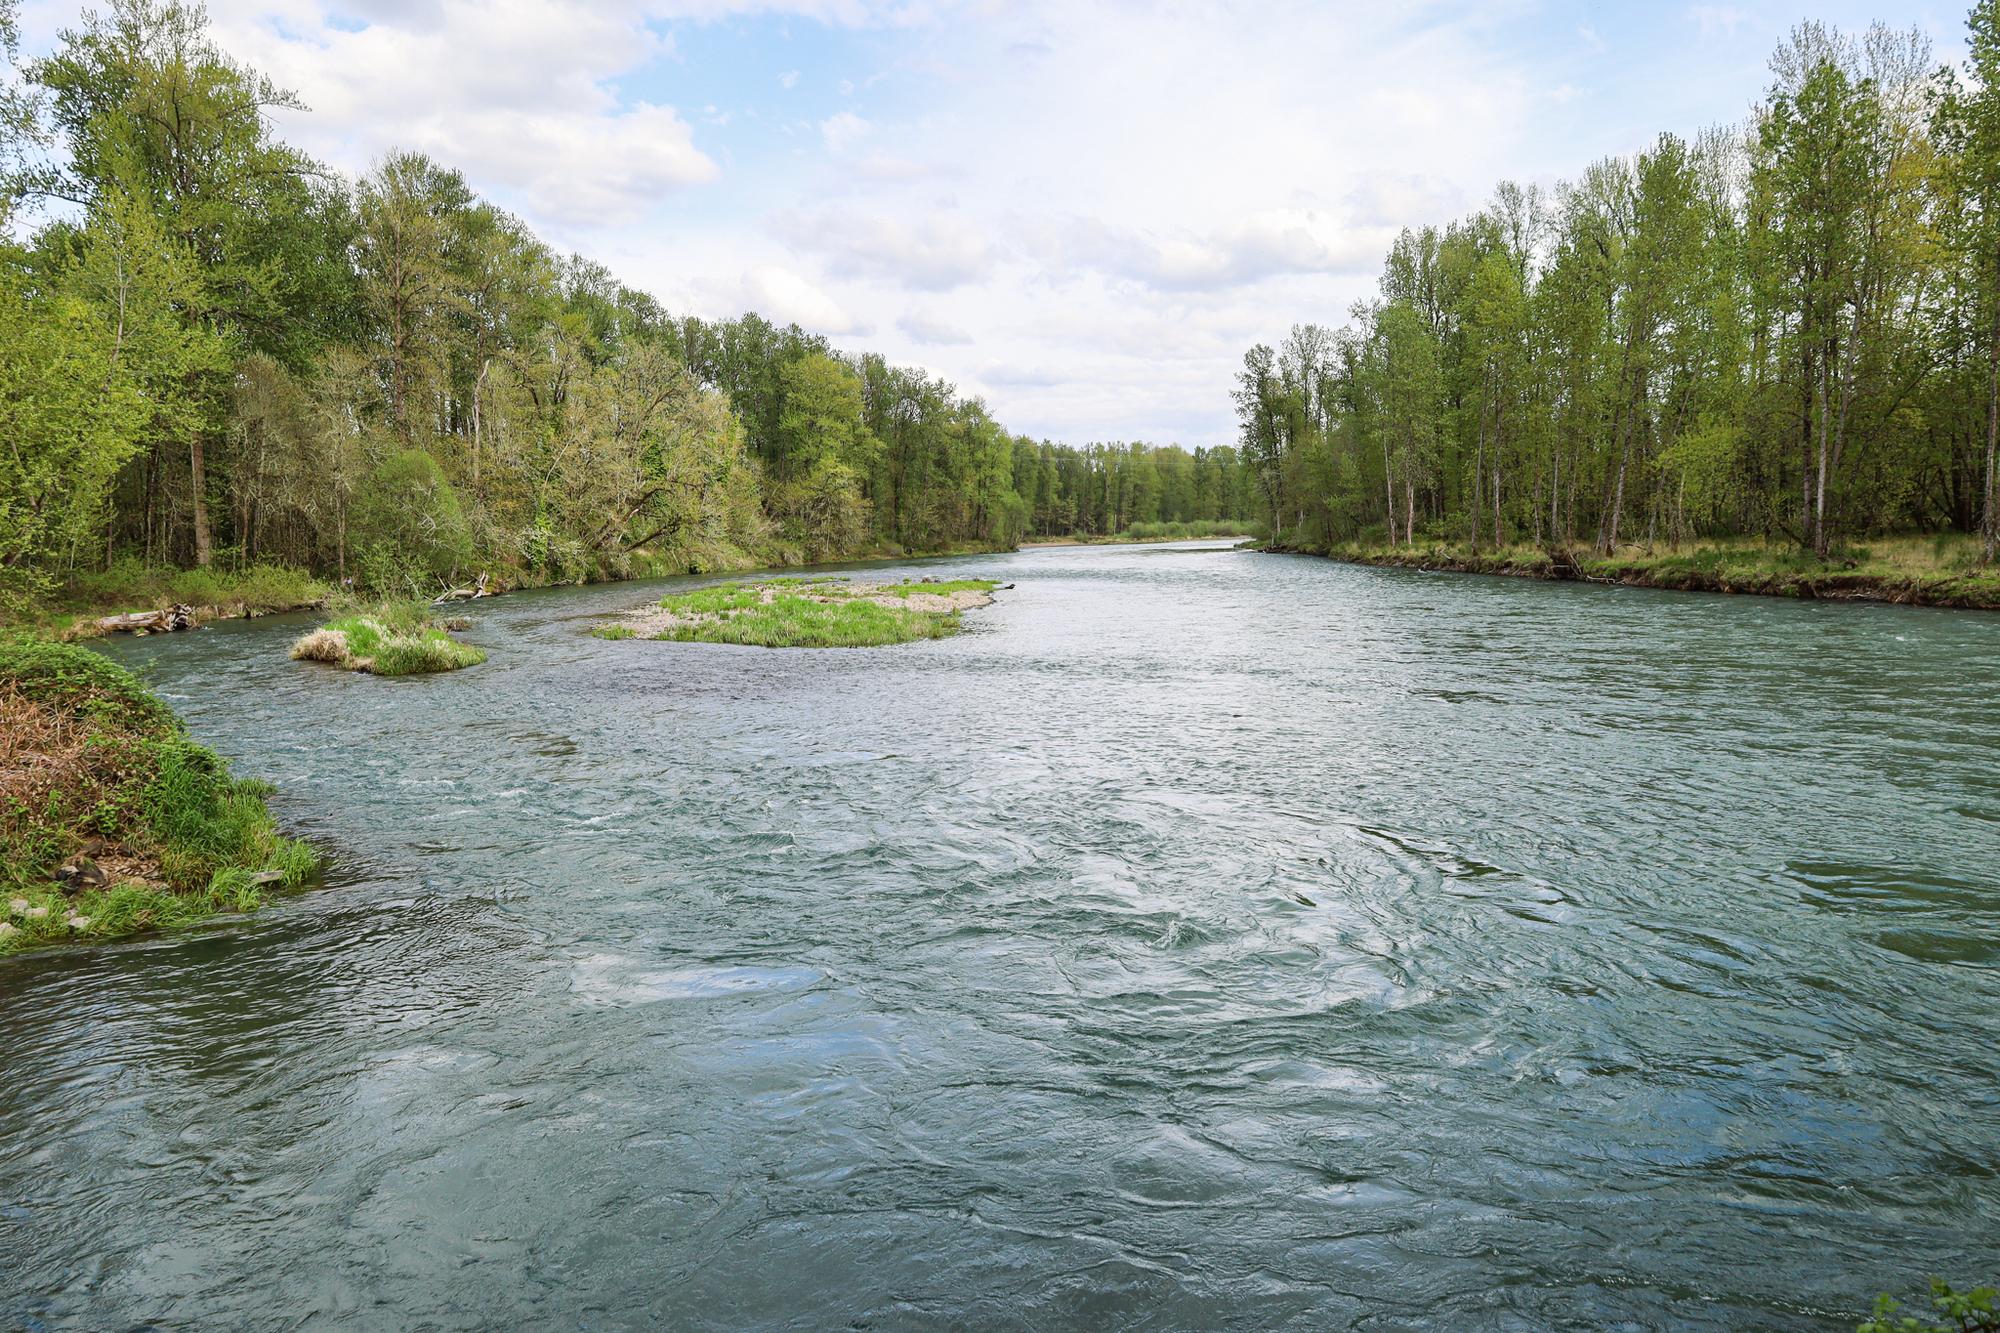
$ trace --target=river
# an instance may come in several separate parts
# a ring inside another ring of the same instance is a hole
[[[488,664],[451,676],[386,681],[283,660],[295,617],[110,644],[244,772],[275,781],[280,819],[336,854],[328,885],[196,934],[0,962],[0,1327],[119,1327],[1850,1328],[1877,1293],[2000,1275],[2000,617],[1366,569],[1206,545],[1055,549],[894,567],[1014,581],[954,639],[872,651],[787,651],[588,638],[589,620],[688,581],[518,593],[473,608]]]

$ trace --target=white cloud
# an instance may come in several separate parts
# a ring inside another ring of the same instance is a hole
[[[826,145],[831,152],[838,154],[844,152],[869,134],[872,128],[868,121],[851,112],[842,111],[820,122],[819,128]]]
[[[419,149],[464,172],[481,190],[509,192],[531,214],[563,223],[602,225],[633,222],[660,193],[715,180],[719,170],[674,108],[642,100],[623,102],[609,87],[610,80],[671,53],[671,43],[654,32],[634,6],[578,6],[561,0],[500,0],[495,4],[442,0],[406,7],[374,0],[340,7],[382,20],[357,29],[332,24],[335,8],[322,0],[216,0],[210,11],[223,47],[297,91],[311,111],[278,115],[286,136],[333,165],[356,175],[391,148]]]
[[[1733,36],[1739,27],[1749,20],[1749,15],[1735,7],[1703,4],[1690,7],[1688,16],[1697,26],[1704,37],[1720,34]]]
[[[898,217],[836,209],[787,213],[774,218],[774,230],[800,252],[817,256],[828,272],[836,276],[868,278],[876,282],[932,291],[949,290],[990,276],[996,256],[981,230],[962,215],[936,211],[910,222]]]
[[[797,70],[787,70],[779,75],[778,82],[783,89],[790,90],[796,87],[801,77],[801,72]]]
[[[777,324],[796,323],[808,331],[832,335],[865,333],[867,327],[859,323],[819,287],[790,269],[765,264],[746,272],[742,285],[743,309],[756,311]]]
[[[958,346],[971,344],[974,340],[968,332],[946,321],[924,313],[914,311],[904,315],[897,323],[897,327],[917,343],[928,346]]]

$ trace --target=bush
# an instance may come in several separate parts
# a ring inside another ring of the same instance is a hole
[[[1980,1287],[1967,1292],[1958,1292],[1941,1279],[1933,1279],[1930,1284],[1933,1308],[1949,1323],[1937,1323],[1911,1316],[1898,1316],[1899,1303],[1885,1294],[1877,1299],[1873,1318],[1857,1326],[1857,1333],[2000,1333],[2000,1291],[1990,1287]]]
[[[357,495],[351,522],[363,578],[377,591],[420,590],[439,581],[449,582],[472,557],[472,535],[457,497],[435,459],[422,450],[412,449],[392,453],[378,466]]]

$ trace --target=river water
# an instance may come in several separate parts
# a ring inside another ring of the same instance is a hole
[[[386,681],[283,660],[297,619],[110,644],[243,771],[279,783],[278,814],[339,857],[328,886],[199,933],[0,964],[0,1326],[175,1327],[1851,1327],[1876,1292],[2000,1275],[2000,617],[1380,571],[1203,546],[1045,550],[894,568],[1014,580],[956,639],[881,650],[812,652],[590,639],[589,616],[658,597],[663,583],[515,594],[475,608],[487,665],[448,677]]]

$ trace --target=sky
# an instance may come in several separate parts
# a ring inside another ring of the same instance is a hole
[[[1230,442],[1236,430],[1228,391],[1245,349],[1305,320],[1340,325],[1350,304],[1373,294],[1383,255],[1400,227],[1444,224],[1481,207],[1502,178],[1553,185],[1599,157],[1641,150],[1659,133],[1742,121],[1768,82],[1766,60],[1785,30],[1806,17],[1858,31],[1877,18],[1925,30],[1945,60],[1962,56],[1964,0],[1680,5],[1469,0],[1350,3],[1069,0],[209,0],[219,44],[299,94],[309,110],[278,116],[283,137],[352,176],[399,147],[431,153],[558,248],[592,257],[677,311],[721,318],[752,310],[946,377],[1013,431],[1066,441]],[[23,47],[45,52],[78,16],[76,0],[25,0]]]

